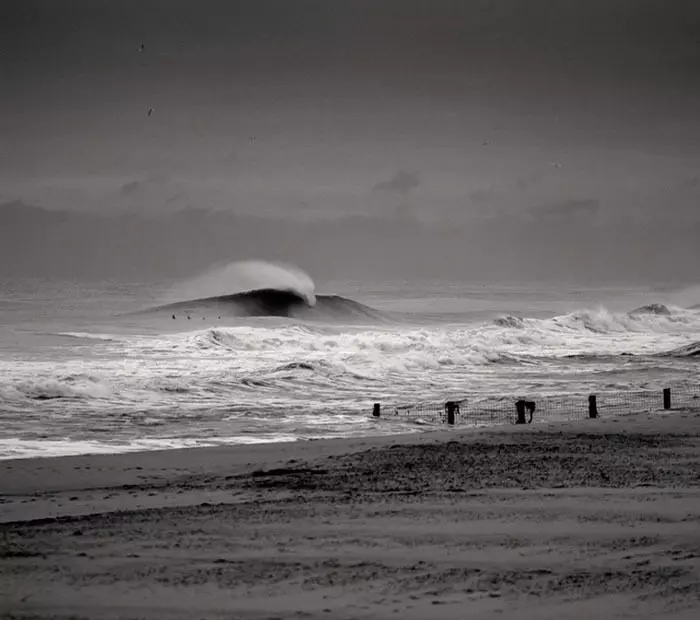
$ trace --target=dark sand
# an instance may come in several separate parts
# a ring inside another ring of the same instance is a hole
[[[419,435],[100,456],[0,461],[0,616],[8,618],[341,618],[345,619],[536,618],[700,618],[700,411],[676,411],[599,420],[479,431],[444,431]]]

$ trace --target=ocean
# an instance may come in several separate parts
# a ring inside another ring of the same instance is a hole
[[[0,458],[115,452],[395,433],[431,428],[411,420],[375,420],[370,415],[375,401],[389,407],[465,399],[537,397],[593,392],[655,390],[668,386],[697,388],[700,332],[700,288],[623,284],[603,287],[565,284],[410,281],[373,282],[331,281],[316,286],[311,277],[292,267],[256,262],[233,264],[182,283],[67,282],[25,279],[0,281]]]

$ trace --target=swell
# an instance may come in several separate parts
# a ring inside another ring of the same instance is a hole
[[[264,288],[225,295],[177,302],[155,307],[138,314],[171,313],[174,319],[180,314],[188,317],[197,316],[214,315],[218,317],[278,317],[326,320],[358,319],[382,321],[388,319],[387,314],[351,299],[337,295],[316,295],[313,301],[293,290],[270,288]]]
[[[491,323],[505,329],[545,329],[560,332],[589,332],[602,335],[617,333],[671,333],[681,331],[693,331],[700,330],[700,314],[697,310],[671,307],[660,304],[650,304],[625,313],[612,312],[602,307],[594,310],[578,310],[562,315],[557,315],[542,319],[533,317],[506,315],[497,316]]]
[[[696,341],[688,345],[685,345],[674,349],[661,355],[667,356],[674,357],[700,357],[700,341]]]

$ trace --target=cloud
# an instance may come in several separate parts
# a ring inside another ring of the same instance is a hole
[[[169,178],[165,175],[161,173],[151,173],[143,180],[135,180],[123,184],[120,189],[120,194],[124,196],[134,196],[144,192],[150,191],[154,189],[166,186],[169,182]]]
[[[406,194],[415,189],[420,185],[419,175],[418,172],[412,172],[401,170],[388,180],[386,181],[379,182],[373,186],[373,190],[380,191],[393,192],[402,194]]]
[[[120,193],[125,196],[132,196],[138,193],[141,186],[143,182],[137,181],[133,181],[124,184],[120,189]]]
[[[166,208],[170,210],[185,208],[198,203],[193,197],[186,184],[176,180],[172,180],[166,175],[159,173],[151,173],[143,179],[137,179],[124,183],[119,187],[117,201],[111,204],[115,205],[119,204],[128,209],[138,208],[140,210],[144,209],[155,211]]]
[[[511,180],[478,188],[469,194],[469,199],[473,204],[480,205],[484,205],[496,202],[504,203],[509,200],[518,200],[523,198],[525,192],[532,194],[540,190],[542,186],[547,180],[547,174],[542,170],[535,170],[534,172]]]
[[[575,199],[539,206],[531,209],[530,213],[536,217],[553,218],[565,218],[581,216],[587,216],[592,217],[596,215],[600,208],[600,201],[596,199]]]
[[[544,176],[543,171],[538,171],[526,176],[517,178],[513,184],[517,190],[523,190],[539,184],[543,180]]]
[[[685,179],[680,183],[680,189],[695,189],[700,188],[700,176],[696,175]]]
[[[485,204],[490,202],[495,198],[496,192],[493,187],[488,187],[484,188],[481,188],[474,191],[468,196],[471,202],[479,204]]]

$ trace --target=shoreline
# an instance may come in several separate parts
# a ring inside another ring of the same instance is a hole
[[[434,403],[427,405],[427,418],[420,417],[425,405],[419,403],[405,408],[419,413],[395,416],[383,414],[381,419],[366,412],[356,416],[363,422],[350,424],[344,431],[332,430],[319,431],[317,436],[306,427],[296,432],[235,434],[217,438],[210,434],[205,437],[181,437],[179,446],[167,444],[178,443],[167,436],[142,436],[135,434],[129,438],[130,443],[103,442],[92,440],[30,439],[10,436],[3,440],[0,463],[18,460],[88,456],[130,455],[151,452],[210,449],[236,449],[244,446],[400,436],[439,432],[451,428],[436,420],[443,407]],[[670,412],[700,406],[700,395],[696,386],[691,388],[685,385],[618,393],[611,392],[593,393],[583,397],[582,393],[545,395],[536,398],[537,412],[534,417],[534,425],[565,423],[589,419],[592,398],[594,407],[597,399],[598,412],[603,418],[636,415],[639,411],[660,413],[662,403]],[[503,398],[497,398],[492,395],[485,395],[478,401],[477,408],[458,420],[452,429],[473,432],[514,424],[514,410],[503,408]],[[512,404],[516,404],[516,397],[512,395]],[[181,445],[197,442],[201,445]]]
[[[342,620],[398,617],[413,620],[471,617],[542,618],[696,618],[700,610],[700,409],[675,410],[535,425],[443,430],[414,434],[108,455],[21,459],[0,463],[0,616],[30,619],[223,618],[337,618]]]
[[[247,475],[254,471],[283,466],[290,463],[310,462],[350,455],[367,450],[380,450],[409,445],[424,446],[456,440],[468,442],[483,440],[492,442],[512,436],[533,436],[556,433],[619,433],[652,432],[656,429],[679,424],[687,416],[700,416],[700,409],[675,409],[643,413],[630,413],[594,419],[562,420],[549,420],[530,425],[499,425],[486,427],[442,426],[416,432],[276,442],[138,451],[106,454],[87,454],[21,458],[0,460],[0,522],[7,522],[7,514],[37,513],[36,509],[25,505],[36,503],[31,496],[128,487],[150,493],[153,487],[160,492],[173,481]],[[100,505],[93,502],[86,504],[72,497],[69,503],[57,502],[51,516],[81,513]],[[131,508],[151,507],[159,503],[149,497],[121,498]],[[188,502],[189,493],[180,493],[179,504]],[[21,500],[25,504],[21,509],[13,498]],[[115,502],[109,502],[105,506],[109,511]]]
[[[35,454],[4,456],[0,456],[0,464],[12,461],[17,461],[41,459],[55,459],[76,457],[110,457],[134,455],[149,453],[158,453],[200,450],[235,449],[253,446],[267,446],[280,444],[313,442],[322,441],[341,441],[357,439],[417,435],[439,431],[447,427],[443,424],[415,424],[411,427],[408,421],[398,421],[404,426],[401,430],[382,432],[371,430],[347,435],[323,436],[289,436],[282,439],[263,439],[250,441],[246,439],[247,435],[239,435],[223,441],[213,442],[209,445],[166,447],[156,447],[152,448],[140,446],[112,451],[100,449],[111,444],[98,444],[102,446],[96,452],[78,452],[46,454]],[[463,428],[477,429],[476,425],[463,425]],[[373,423],[378,421],[368,416],[367,419]],[[380,424],[387,424],[387,420],[381,420]],[[43,443],[37,439],[36,444]]]

